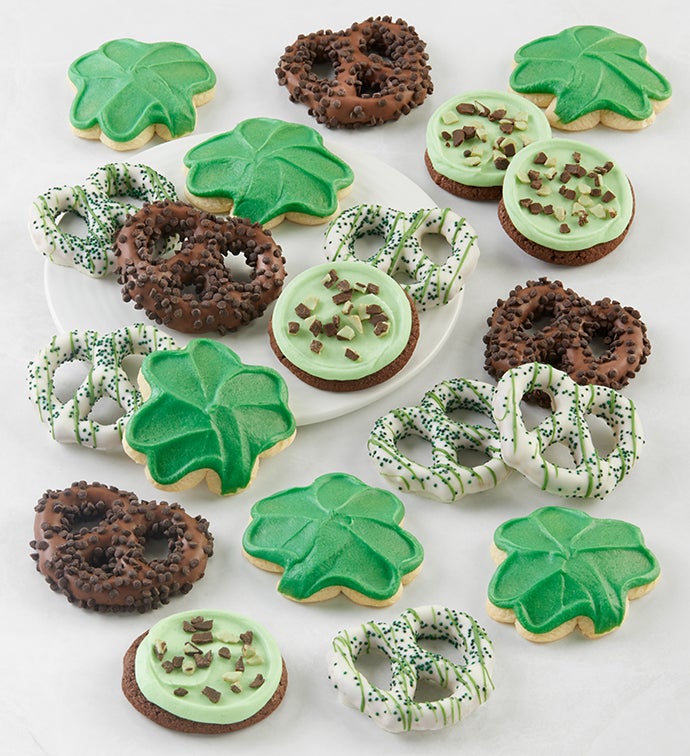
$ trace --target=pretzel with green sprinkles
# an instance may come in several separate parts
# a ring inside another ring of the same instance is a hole
[[[466,220],[447,208],[420,209],[409,213],[377,205],[361,204],[345,210],[330,223],[325,235],[324,248],[327,259],[331,261],[357,259],[356,242],[367,235],[381,237],[381,247],[365,261],[393,277],[403,278],[402,285],[420,310],[424,310],[440,305],[445,305],[462,292],[467,279],[475,269],[479,256],[476,233]],[[443,237],[450,247],[450,253],[442,264],[435,263],[424,251],[422,244],[425,235],[437,235]]]
[[[125,360],[132,355],[146,355],[155,351],[177,349],[174,340],[154,327],[140,324],[122,328],[114,332],[102,335],[92,330],[81,331],[75,330],[55,336],[28,366],[29,396],[37,407],[41,421],[47,425],[51,435],[56,441],[107,450],[120,448],[126,422],[143,400],[139,390],[130,379],[123,366]],[[57,395],[56,372],[64,365],[71,362],[83,362],[89,365],[88,373],[69,398],[63,402]],[[121,415],[111,422],[100,422],[91,416],[98,400],[106,397],[118,404]]]
[[[391,623],[371,622],[338,633],[334,639],[329,657],[329,678],[342,701],[365,714],[384,730],[394,733],[425,730],[436,730],[457,723],[486,700],[493,690],[493,647],[485,631],[469,614],[439,606],[427,606],[407,610]],[[357,668],[357,659],[373,652],[381,653],[391,661],[391,687],[385,691],[372,684]],[[447,694],[437,700],[414,700],[419,681],[436,685]],[[427,650],[418,642],[426,640],[447,642],[454,657],[459,653],[462,660],[458,663],[441,654]]]
[[[87,177],[82,184],[52,188],[34,200],[29,221],[30,236],[36,249],[54,263],[73,268],[91,277],[98,278],[106,276],[115,270],[116,260],[113,248],[113,235],[123,224],[127,216],[138,211],[139,203],[178,198],[174,184],[151,168],[142,164],[110,163],[99,168]],[[60,220],[71,215],[80,218],[86,225],[86,235],[71,233],[61,226]]]
[[[634,403],[611,388],[595,385],[580,386],[565,373],[545,364],[533,362],[508,370],[499,381],[493,397],[493,416],[499,432],[501,453],[504,461],[542,489],[563,497],[600,498],[607,496],[630,471],[638,459],[644,442],[641,423]],[[535,390],[545,392],[551,399],[552,413],[532,430],[527,430],[520,406],[524,394]],[[596,449],[587,421],[589,415],[601,418],[613,433],[613,448],[607,456]],[[544,454],[549,447],[559,443],[565,444],[573,459],[573,466],[558,465],[545,458]]]
[[[491,421],[492,403],[494,388],[490,384],[462,378],[440,382],[425,394],[420,405],[396,408],[375,421],[368,443],[368,451],[371,458],[378,466],[378,471],[400,490],[447,502],[458,500],[466,495],[492,489],[506,478],[511,470],[502,459],[498,432]],[[419,437],[432,444],[432,463],[428,466],[414,460],[400,450],[399,442],[411,436]],[[459,463],[457,451],[465,449],[480,452],[489,457],[485,463],[471,467]],[[489,418],[489,425],[464,422],[449,415],[458,410],[467,410],[479,413]]]

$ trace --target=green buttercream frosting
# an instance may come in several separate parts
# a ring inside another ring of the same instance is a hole
[[[520,624],[531,633],[540,634],[546,633],[573,619],[583,616],[592,619],[596,635],[605,633],[619,626],[624,620],[628,591],[652,583],[661,574],[657,559],[646,546],[639,528],[624,521],[594,518],[582,511],[561,507],[543,507],[526,517],[509,520],[496,530],[494,540],[496,547],[506,553],[506,558],[498,567],[488,587],[489,601],[496,606],[513,611]]]
[[[524,98],[513,93],[490,90],[475,90],[453,97],[437,108],[427,124],[426,149],[434,169],[445,177],[464,185],[483,187],[499,186],[503,183],[507,166],[517,152],[532,141],[550,138],[551,128],[542,110]]]
[[[400,589],[404,576],[418,568],[423,561],[423,550],[416,538],[400,527],[404,514],[404,507],[398,498],[390,492],[369,486],[353,476],[342,473],[322,475],[307,487],[289,489],[257,502],[251,510],[252,520],[243,537],[243,547],[250,556],[277,565],[284,570],[278,588],[281,593],[295,600],[307,600],[319,591],[337,586],[352,590],[377,601],[391,600]]]
[[[189,170],[186,179],[186,189],[192,196],[230,199],[233,204],[232,214],[263,224],[284,213],[296,213],[326,218],[335,213],[338,207],[338,192],[351,185],[354,178],[351,168],[324,146],[322,136],[311,127],[268,118],[252,118],[241,122],[232,130],[213,137],[192,148],[184,157],[184,164]]]
[[[569,123],[588,113],[602,109],[612,111],[632,120],[643,120],[651,116],[654,110],[653,101],[663,101],[671,96],[671,84],[647,62],[647,51],[640,41],[600,26],[573,26],[555,35],[540,38],[523,45],[515,54],[516,65],[510,77],[510,88],[525,94],[552,94],[557,97],[555,112],[562,122]]]
[[[613,240],[625,231],[633,215],[634,203],[633,193],[627,175],[607,154],[588,144],[573,140],[557,138],[533,143],[517,154],[508,168],[503,188],[503,201],[510,219],[519,232],[530,240],[549,248],[564,251],[580,250]]]
[[[295,433],[295,420],[288,406],[287,386],[281,376],[270,368],[243,364],[235,353],[220,342],[208,339],[192,339],[185,349],[148,354],[142,363],[141,374],[151,390],[150,396],[131,418],[126,427],[126,441],[131,448],[145,456],[150,474],[157,483],[170,486],[191,472],[209,469],[218,473],[221,494],[233,493],[248,486],[259,457],[277,444],[290,438]]]
[[[179,717],[197,722],[223,724],[240,722],[254,715],[273,697],[282,676],[282,658],[275,640],[262,625],[243,616],[223,611],[207,610],[178,613],[168,617],[155,624],[141,642],[135,655],[135,677],[141,692],[150,702]],[[200,632],[210,633],[211,640],[192,640],[202,619],[204,629],[211,623],[211,628]],[[210,664],[196,661],[189,643],[193,643],[199,651],[199,657],[210,656]],[[212,690],[221,695],[215,703],[209,696]],[[236,669],[241,658],[243,670]],[[263,678],[263,682],[257,681],[257,674]]]
[[[174,42],[145,43],[130,39],[117,39],[105,43],[96,50],[83,55],[71,64],[67,74],[77,90],[70,112],[70,120],[73,127],[84,131],[99,126],[106,136],[116,142],[129,142],[148,127],[160,124],[166,126],[174,138],[194,130],[196,123],[196,113],[193,96],[212,90],[216,82],[215,73],[193,48]]]
[[[272,317],[273,335],[280,350],[289,361],[309,374],[329,380],[355,380],[372,374],[395,360],[405,348],[410,337],[412,321],[411,305],[401,286],[385,273],[360,260],[319,264],[299,274],[289,282],[276,302]],[[377,336],[374,320],[366,309],[371,307],[380,308],[387,321],[387,331]],[[351,298],[343,301],[333,301],[343,293],[338,284],[349,284],[352,288]],[[337,318],[339,335],[329,336],[326,328]],[[357,289],[356,284],[372,284],[377,288],[377,292]],[[324,329],[316,334],[312,329],[315,319]],[[332,271],[338,280],[331,285],[328,277]],[[299,326],[297,333],[291,333],[290,323]],[[356,353],[357,359],[349,359],[346,350]],[[314,351],[315,341],[322,345],[319,351]],[[306,305],[308,312],[301,310],[300,305]]]

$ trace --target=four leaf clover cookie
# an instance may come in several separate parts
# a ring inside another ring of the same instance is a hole
[[[646,546],[639,528],[624,521],[594,518],[582,511],[563,507],[544,507],[525,517],[509,520],[496,530],[492,554],[498,565],[488,589],[488,613],[495,620],[514,624],[521,635],[531,641],[546,642],[560,639],[578,627],[587,638],[597,638],[618,628],[625,619],[629,600],[642,596],[653,588],[661,574],[657,559]]]
[[[72,128],[79,137],[98,139],[115,150],[129,150],[143,146],[156,134],[166,140],[179,137],[194,130],[196,123],[196,108],[212,99],[216,80],[215,73],[194,49],[183,44],[172,42],[145,43],[132,39],[117,39],[105,43],[96,50],[84,54],[71,64],[67,75],[77,91],[69,114]]]
[[[295,421],[287,402],[287,388],[281,376],[271,368],[243,364],[235,353],[220,342],[208,339],[193,339],[185,349],[149,354],[142,364],[140,379],[146,400],[128,422],[123,445],[129,456],[146,467],[147,475],[153,484],[161,489],[175,491],[193,487],[205,479],[210,489],[220,495],[236,494],[251,484],[262,457],[273,455],[289,445],[295,437]]]
[[[340,472],[320,476],[310,486],[286,490],[257,502],[251,510],[252,520],[243,537],[243,547],[249,560],[262,569],[283,573],[277,590],[287,597],[299,602],[315,602],[335,597],[341,592],[356,603],[373,606],[386,606],[400,597],[404,585],[414,578],[423,561],[423,550],[417,539],[400,526],[405,508],[396,496],[384,490],[370,487],[355,477]]]
[[[241,122],[231,131],[217,135],[192,148],[184,157],[184,164],[189,170],[186,180],[186,190],[191,203],[211,213],[228,213],[247,218],[268,228],[277,225],[286,218],[295,222],[310,225],[324,223],[336,215],[339,207],[338,200],[350,188],[354,178],[351,167],[325,147],[321,135],[310,127],[269,118],[252,118]]]
[[[519,48],[514,57],[516,65],[510,77],[510,87],[545,109],[546,115],[553,127],[566,130],[586,130],[599,124],[621,130],[635,130],[649,126],[671,98],[671,85],[665,77],[648,63],[645,46],[638,40],[600,26],[573,26],[557,34],[536,39]]]

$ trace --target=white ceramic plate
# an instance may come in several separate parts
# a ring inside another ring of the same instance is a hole
[[[272,366],[283,375],[288,385],[291,408],[299,426],[334,418],[363,407],[392,392],[422,369],[440,351],[460,314],[462,293],[447,305],[420,313],[420,338],[414,354],[403,370],[384,383],[362,391],[339,393],[322,391],[304,384],[279,363],[270,347],[266,328],[271,308],[263,316],[237,332],[220,337],[245,363]],[[105,333],[133,323],[145,321],[143,313],[121,299],[119,286],[114,276],[103,279],[91,279],[75,270],[46,261],[44,283],[49,309],[59,332],[90,329]],[[345,145],[329,143],[328,148],[348,162],[356,176],[351,190],[341,203],[341,209],[360,203],[375,203],[406,211],[435,207],[433,200],[409,178],[372,156],[355,151]],[[311,266],[326,261],[322,248],[326,225],[304,226],[285,221],[271,231],[283,250],[288,274],[292,276]],[[181,198],[185,197],[183,157],[192,146],[208,138],[210,134],[201,134],[167,142],[140,153],[127,161],[147,164],[174,182]],[[191,337],[168,329],[179,345],[185,345]]]

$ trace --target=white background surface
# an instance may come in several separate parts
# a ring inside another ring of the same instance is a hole
[[[2,587],[0,718],[2,751],[9,754],[156,753],[307,753],[326,750],[333,754],[414,753],[514,754],[684,753],[690,735],[687,566],[690,519],[685,482],[688,454],[686,299],[690,268],[687,246],[687,91],[690,36],[673,3],[577,2],[414,3],[403,0],[387,7],[352,0],[348,5],[296,0],[270,12],[266,3],[169,2],[148,5],[122,0],[106,9],[92,2],[18,3],[5,12],[0,28],[2,254],[4,263],[0,352],[4,366],[1,448],[5,488],[0,544]],[[120,454],[105,454],[52,442],[26,397],[26,364],[55,332],[43,294],[43,260],[30,244],[25,221],[33,198],[51,186],[75,183],[117,155],[100,144],[74,138],[67,123],[72,94],[65,73],[73,59],[112,38],[131,36],[146,41],[174,40],[195,46],[218,73],[217,97],[200,110],[198,131],[224,131],[246,117],[271,116],[316,126],[303,107],[291,103],[273,74],[279,55],[300,34],[326,27],[343,28],[370,15],[387,12],[407,19],[426,41],[436,90],[424,105],[396,123],[364,131],[326,133],[327,138],[373,153],[414,180],[438,203],[467,216],[479,234],[482,257],[468,288],[460,319],[443,354],[395,394],[395,406],[414,403],[438,380],[459,376],[488,380],[483,368],[482,338],[491,309],[513,286],[545,274],[593,300],[607,295],[639,309],[648,327],[653,350],[649,361],[625,392],[635,400],[646,429],[647,444],[633,473],[603,502],[567,502],[597,516],[625,519],[640,526],[662,566],[662,580],[652,593],[632,605],[624,627],[604,639],[589,642],[577,634],[550,646],[532,645],[485,615],[484,600],[493,567],[488,548],[497,525],[555,501],[516,474],[497,490],[449,505],[406,496],[406,526],[426,547],[425,567],[397,604],[383,611],[360,608],[343,599],[312,606],[295,605],[275,593],[276,577],[253,568],[239,551],[251,503],[288,485],[306,485],[320,474],[339,469],[386,488],[367,457],[366,438],[375,419],[394,405],[387,400],[335,421],[305,427],[287,451],[265,462],[253,487],[235,498],[216,499],[199,489],[177,497],[189,512],[209,518],[217,546],[205,577],[188,595],[149,615],[111,616],[80,611],[49,590],[29,557],[34,504],[46,488],[61,488],[76,479],[98,480],[137,492],[142,499],[163,498],[145,481],[142,469]],[[513,51],[524,42],[578,23],[602,24],[645,41],[652,63],[672,81],[675,99],[652,127],[639,133],[587,132],[579,137],[608,151],[627,171],[636,190],[637,216],[626,241],[610,257],[580,269],[555,268],[521,253],[499,228],[493,204],[472,204],[447,195],[428,178],[423,163],[425,123],[437,104],[463,90],[506,87]],[[326,677],[324,656],[335,631],[374,618],[390,620],[406,607],[437,603],[470,612],[485,625],[495,644],[497,689],[488,703],[459,725],[439,733],[392,736],[338,702]],[[291,673],[286,699],[268,720],[248,730],[221,737],[192,737],[160,729],[133,710],[120,692],[121,657],[130,642],[165,613],[204,607],[226,608],[252,616],[274,632]]]

